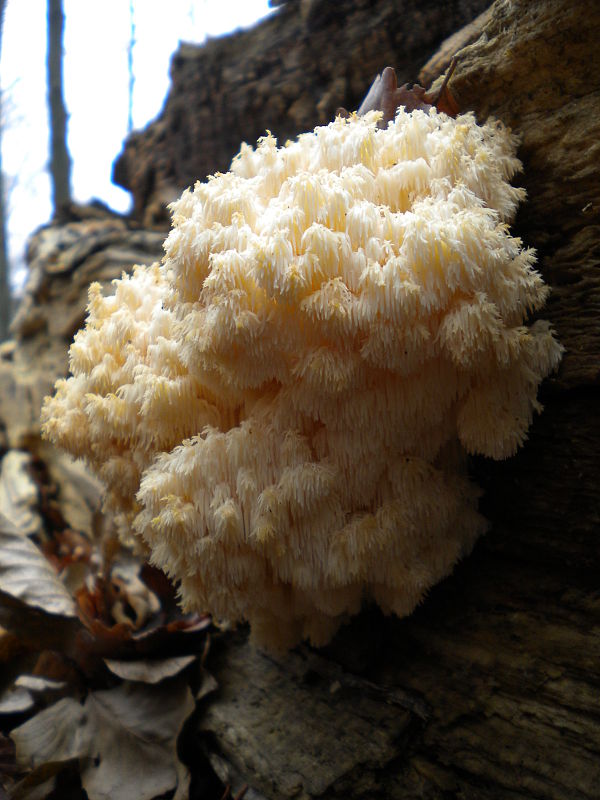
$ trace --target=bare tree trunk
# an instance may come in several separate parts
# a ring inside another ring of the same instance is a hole
[[[11,302],[9,274],[9,267],[6,237],[6,211],[4,179],[2,169],[1,143],[3,118],[2,113],[2,88],[0,85],[0,342],[7,338],[10,319]],[[0,48],[2,39],[4,15],[6,0],[0,0]]]
[[[135,78],[133,67],[133,52],[135,44],[135,37],[136,33],[134,7],[134,0],[130,0],[129,4],[130,36],[127,49],[128,75],[128,111],[127,132],[128,136],[133,130],[133,101]]]
[[[63,94],[63,42],[64,18],[62,0],[48,0],[48,40],[47,63],[48,97],[51,154],[50,163],[50,171],[53,207],[55,216],[60,214],[71,202],[70,174],[71,170],[71,162],[67,147],[67,117]]]

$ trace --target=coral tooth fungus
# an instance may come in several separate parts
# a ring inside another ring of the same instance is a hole
[[[401,110],[387,127],[380,129],[378,112],[337,120],[279,148],[270,133],[253,149],[244,145],[227,173],[197,184],[172,205],[173,221],[162,264],[138,268],[117,282],[111,297],[92,285],[86,328],[77,334],[70,353],[72,377],[59,383],[43,409],[44,435],[90,464],[107,486],[105,504],[125,535],[133,534],[151,553],[153,561],[178,582],[183,605],[235,622],[248,619],[257,644],[283,649],[307,637],[317,645],[328,641],[344,618],[372,599],[387,612],[406,615],[471,547],[486,525],[476,510],[478,491],[465,476],[464,451],[502,459],[515,453],[528,434],[540,381],[559,364],[562,349],[543,320],[526,327],[527,314],[543,306],[548,291],[533,266],[535,256],[507,231],[523,193],[508,182],[518,168],[514,138],[497,122],[479,126],[470,114],[453,119],[435,110]]]

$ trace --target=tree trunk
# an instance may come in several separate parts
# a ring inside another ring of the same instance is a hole
[[[70,173],[71,163],[67,145],[67,117],[63,94],[63,42],[64,18],[62,0],[48,0],[48,40],[47,63],[48,98],[50,133],[50,171],[53,207],[55,216],[59,215],[67,208],[71,201]]]
[[[545,383],[541,397],[546,407],[531,429],[530,441],[516,457],[497,464],[478,458],[472,464],[473,477],[486,489],[482,508],[493,527],[472,553],[411,617],[400,620],[367,609],[340,632],[330,647],[317,653],[304,649],[277,660],[254,651],[241,635],[223,637],[213,653],[211,664],[220,689],[206,697],[199,727],[203,748],[217,772],[237,790],[246,782],[253,789],[246,797],[291,798],[441,798],[581,800],[598,797],[600,782],[600,642],[598,585],[600,446],[599,403],[600,323],[600,5],[566,0],[498,0],[481,38],[462,51],[451,89],[463,110],[473,109],[480,121],[492,114],[519,132],[528,200],[517,217],[516,232],[538,251],[540,270],[554,291],[541,316],[550,320],[567,350],[559,375]]]
[[[130,33],[127,50],[128,86],[128,107],[127,134],[130,135],[133,130],[133,106],[135,79],[133,60],[133,56],[136,39],[135,12],[133,0],[129,1],[129,9]]]
[[[5,186],[2,161],[2,152],[1,147],[3,122],[4,124],[2,87],[0,84],[0,342],[7,338],[11,311],[11,299],[8,252],[6,237],[6,217],[7,211],[5,193]],[[0,53],[1,47],[6,0],[0,0]]]

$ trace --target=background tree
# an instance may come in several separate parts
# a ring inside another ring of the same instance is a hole
[[[9,268],[6,238],[6,211],[4,178],[2,170],[1,141],[3,114],[1,85],[0,88],[0,342],[7,337],[10,317],[11,300],[10,295]],[[0,0],[0,47],[1,47],[4,13],[6,0]]]
[[[129,7],[130,36],[127,48],[128,82],[128,108],[127,135],[131,134],[133,130],[133,98],[135,82],[135,78],[133,66],[133,53],[136,39],[135,12],[133,0],[130,0]]]
[[[71,202],[71,160],[68,152],[66,135],[67,127],[67,117],[63,93],[63,47],[64,17],[62,0],[48,0],[48,40],[47,63],[48,99],[50,134],[50,173],[54,216],[60,215]]]

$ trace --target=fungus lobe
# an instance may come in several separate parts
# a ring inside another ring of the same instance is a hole
[[[479,126],[469,113],[454,119],[435,110],[400,110],[388,125],[380,128],[378,111],[337,120],[280,147],[269,133],[254,149],[244,144],[227,172],[198,183],[171,206],[173,221],[162,263],[124,275],[107,297],[98,285],[91,286],[87,322],[69,351],[72,376],[59,382],[43,408],[44,435],[90,464],[107,486],[105,505],[124,532],[150,551],[152,560],[178,582],[183,605],[232,622],[248,620],[256,643],[282,649],[308,637],[315,644],[327,643],[343,619],[372,599],[387,612],[408,615],[431,586],[449,572],[487,526],[477,511],[478,489],[465,477],[464,452],[505,459],[527,438],[539,384],[559,363],[562,350],[545,321],[526,326],[528,315],[543,306],[548,292],[534,266],[535,256],[507,231],[523,193],[508,182],[519,168],[514,137],[498,121]]]

